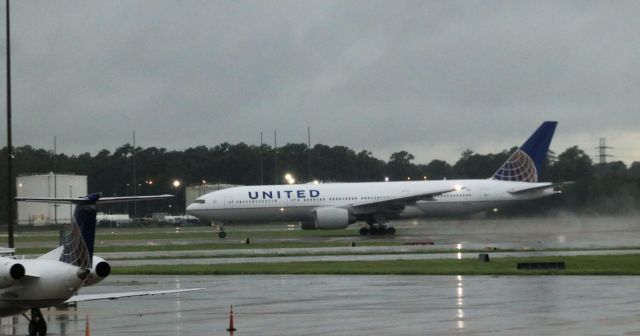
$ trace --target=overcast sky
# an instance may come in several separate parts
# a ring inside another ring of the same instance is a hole
[[[56,135],[59,152],[71,154],[112,150],[130,141],[135,129],[138,145],[180,150],[200,145],[213,146],[223,142],[257,144],[263,131],[265,143],[273,144],[273,130],[278,130],[278,144],[307,142],[307,125],[311,125],[312,143],[347,146],[357,151],[366,149],[385,161],[390,154],[404,149],[415,155],[417,164],[439,158],[454,163],[465,148],[481,153],[497,152],[520,144],[544,120],[560,121],[551,149],[560,152],[575,144],[595,157],[598,138],[605,137],[617,159],[640,162],[640,2],[636,1],[319,1],[164,1],[158,0],[118,1],[22,1],[13,1],[11,9],[14,144],[50,149]],[[4,41],[2,47],[0,110],[5,111]],[[0,118],[2,143],[6,143],[5,118]]]

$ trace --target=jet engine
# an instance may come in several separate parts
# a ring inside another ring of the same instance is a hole
[[[90,286],[95,284],[105,279],[109,275],[111,271],[111,267],[108,262],[101,258],[93,255],[92,264],[93,266],[90,271],[84,283],[84,286]]]
[[[0,258],[0,288],[5,288],[9,287],[19,280],[24,277],[25,273],[25,269],[23,265],[19,263],[14,260],[6,258]]]
[[[304,230],[327,229],[343,229],[355,222],[355,216],[352,215],[348,209],[327,207],[328,208],[322,208],[316,209],[313,221],[309,221],[301,222],[301,228]]]

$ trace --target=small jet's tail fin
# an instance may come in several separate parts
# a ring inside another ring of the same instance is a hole
[[[95,206],[96,204],[163,199],[173,197],[173,195],[138,196],[124,197],[106,197],[102,198],[100,193],[94,193],[83,197],[73,198],[48,198],[16,197],[16,201],[54,203],[75,204],[75,208],[73,216],[73,223],[69,232],[65,237],[63,244],[63,250],[59,260],[79,267],[88,269],[92,267],[92,263],[94,248],[97,212]]]
[[[519,149],[512,154],[509,158],[495,173],[491,178],[498,180],[511,181],[538,182],[539,178],[541,174],[549,147],[557,125],[557,121],[545,121],[527,140]]]

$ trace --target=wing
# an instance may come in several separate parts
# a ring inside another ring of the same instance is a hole
[[[196,288],[194,289],[185,289],[169,290],[147,291],[124,292],[118,293],[92,294],[80,295],[75,295],[70,298],[63,303],[69,303],[89,301],[100,300],[113,300],[121,298],[152,295],[156,295],[174,293],[186,292],[203,290],[205,288]]]
[[[433,201],[436,196],[455,191],[460,189],[461,187],[453,188],[449,187],[448,188],[438,189],[426,192],[405,195],[398,197],[379,200],[371,200],[352,204],[354,211],[359,213],[366,212],[373,212],[383,210],[392,211],[394,212],[402,210],[407,205],[415,204],[419,200]]]

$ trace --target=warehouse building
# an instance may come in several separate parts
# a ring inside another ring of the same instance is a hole
[[[30,197],[73,198],[83,196],[87,194],[87,176],[83,175],[57,174],[48,174],[19,176],[16,180],[18,197]],[[36,203],[28,202],[17,202],[17,209],[18,225],[32,225],[36,226],[43,225],[71,223],[73,206],[69,204]]]

